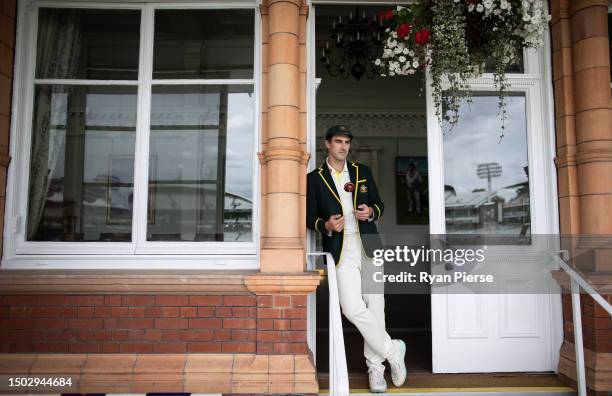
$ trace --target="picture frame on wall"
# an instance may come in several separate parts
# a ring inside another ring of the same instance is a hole
[[[396,195],[396,220],[398,225],[425,225],[429,223],[428,181],[428,162],[426,156],[396,156],[395,167]]]
[[[107,224],[124,224],[132,222],[133,214],[133,195],[134,155],[123,155],[109,155],[107,194],[107,201],[106,220]],[[152,155],[149,164],[149,174],[148,213],[147,220],[148,224],[155,224],[155,182],[151,184],[151,180],[156,181],[157,155]]]

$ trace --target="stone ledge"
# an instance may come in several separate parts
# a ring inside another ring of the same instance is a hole
[[[256,294],[307,294],[315,291],[320,282],[321,277],[318,271],[308,271],[301,273],[258,273],[253,275],[245,276],[245,284],[248,290]]]
[[[597,352],[584,348],[585,374],[587,387],[595,391],[609,391],[612,387],[612,353],[608,352]],[[575,382],[577,377],[576,371],[575,354],[575,344],[564,340],[560,353],[560,357],[558,365],[558,372]]]
[[[236,354],[0,354],[0,375],[61,376],[72,377],[73,388],[56,388],[48,390],[53,392],[88,393],[144,393],[148,392],[223,393],[319,393],[315,367],[311,355],[274,355]]]
[[[612,273],[584,273],[585,277],[588,283],[605,298],[606,295],[612,295]],[[552,276],[563,289],[563,293],[568,293],[571,289],[569,275],[563,270],[555,270],[551,272]],[[581,287],[581,293],[587,293]]]
[[[255,270],[226,271],[194,270],[46,270],[42,271],[30,270],[0,270],[0,294],[158,294],[251,294],[245,284],[245,277],[259,273]]]

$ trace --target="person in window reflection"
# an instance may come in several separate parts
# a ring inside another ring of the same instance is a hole
[[[411,213],[416,210],[417,215],[421,215],[422,211],[420,196],[421,194],[422,181],[422,176],[416,169],[415,163],[410,163],[408,171],[406,174],[405,178],[407,186],[407,192],[409,208],[408,213]]]
[[[373,392],[385,392],[387,387],[384,377],[384,359],[388,360],[391,367],[391,376],[394,384],[399,387],[405,382],[406,370],[404,360],[406,348],[404,342],[398,339],[391,339],[385,328],[384,294],[362,294],[362,269],[367,270],[364,266],[374,265],[367,259],[372,257],[375,249],[382,248],[375,221],[383,215],[384,207],[371,171],[366,165],[346,162],[353,136],[349,128],[343,125],[337,125],[328,129],[325,137],[328,156],[325,162],[307,175],[307,227],[322,235],[324,251],[331,253],[337,265],[338,291],[340,306],[343,313],[357,328],[364,339],[364,355],[368,368],[370,388]]]

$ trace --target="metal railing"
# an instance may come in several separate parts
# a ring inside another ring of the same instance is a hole
[[[578,392],[579,396],[587,396],[585,373],[584,348],[583,343],[580,297],[580,286],[601,306],[612,316],[612,305],[605,300],[588,282],[569,265],[566,262],[569,256],[568,250],[561,251],[552,253],[553,260],[569,275],[571,284],[573,322],[576,363]],[[563,258],[559,257],[556,253],[561,253]]]
[[[308,256],[326,256],[327,277],[329,290],[329,391],[330,395],[349,396],[349,390],[348,375],[342,324],[337,284],[335,261],[330,253],[318,252],[320,253],[308,253]]]

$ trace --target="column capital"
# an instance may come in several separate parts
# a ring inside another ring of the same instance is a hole
[[[572,15],[586,8],[595,7],[604,7],[607,14],[608,6],[608,0],[574,0],[570,2],[569,11],[571,16]]]
[[[264,165],[269,162],[275,160],[290,160],[298,162],[301,164],[306,164],[310,156],[310,154],[301,150],[300,148],[275,148],[271,149],[267,149],[263,151],[258,153],[258,157],[260,161],[260,164]]]

